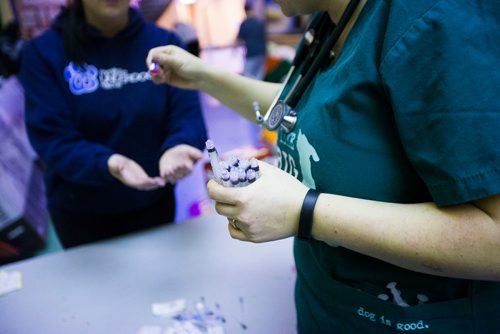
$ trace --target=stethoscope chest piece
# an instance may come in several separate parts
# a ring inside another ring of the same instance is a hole
[[[268,130],[272,131],[276,130],[280,127],[287,133],[291,132],[295,126],[297,118],[295,111],[287,105],[284,101],[280,100],[273,107],[270,112],[265,124]]]

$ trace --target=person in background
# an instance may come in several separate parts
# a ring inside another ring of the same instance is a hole
[[[195,27],[188,23],[184,22],[177,22],[174,27],[175,31],[179,36],[185,45],[186,50],[192,54],[196,56],[200,56],[200,48],[198,36]]]
[[[25,42],[21,37],[21,33],[18,21],[12,21],[4,27],[0,26],[0,77],[8,78],[11,75],[17,75],[19,71],[20,61],[20,53],[25,43]]]
[[[493,0],[360,0],[275,0],[287,16],[312,14],[318,39],[301,42],[296,69],[281,95],[283,85],[253,80],[212,68],[173,45],[152,49],[146,60],[159,62],[161,71],[153,80],[187,88],[198,88],[210,94],[249,119],[255,117],[252,102],[256,101],[267,111],[277,94],[295,109],[297,118],[294,128],[279,128],[278,139],[279,168],[260,162],[260,179],[247,187],[227,188],[211,180],[208,184],[209,197],[215,201],[217,212],[228,218],[229,234],[237,240],[263,242],[293,237],[297,275],[295,293],[298,333],[500,333],[500,145],[500,73],[497,69],[500,56],[500,2]],[[297,78],[308,78],[312,79],[292,88]],[[310,66],[309,59],[321,62]]]
[[[266,29],[265,22],[258,17],[250,4],[246,3],[244,7],[246,16],[240,26],[237,37],[239,41],[243,42],[245,49],[245,55],[243,71],[242,75],[254,79],[262,80],[265,76],[266,58],[267,53],[266,38]],[[262,133],[260,127],[250,122],[248,125],[249,136],[253,145],[260,146],[262,142]]]
[[[263,79],[265,74],[266,54],[267,54],[266,47],[266,31],[265,22],[257,17],[250,4],[245,4],[245,11],[246,17],[241,24],[238,33],[237,38],[242,41],[245,47],[245,60],[244,64],[243,75],[255,79]]]
[[[169,6],[174,3],[170,0],[141,0],[137,2],[139,11],[147,23],[148,22],[154,23],[157,22],[160,18],[165,12]]]
[[[46,166],[45,177],[49,212],[63,247],[71,247],[174,221],[175,214],[174,184],[190,173],[194,164],[202,155],[206,134],[198,93],[169,86],[154,85],[144,61],[149,49],[167,43],[181,46],[181,41],[172,33],[145,22],[135,9],[129,8],[129,0],[106,1],[94,0],[77,0],[62,10],[49,31],[29,42],[23,51],[20,76],[25,92],[26,107],[25,114],[29,139]]]

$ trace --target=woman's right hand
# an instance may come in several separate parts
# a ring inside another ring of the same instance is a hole
[[[201,74],[207,67],[202,60],[179,47],[174,45],[168,45],[151,49],[148,54],[146,62],[148,67],[149,68],[153,61],[158,63],[158,73],[152,76],[152,80],[156,83],[166,83],[180,88],[189,89],[199,89],[199,82]]]
[[[303,200],[307,192],[308,188],[293,176],[274,166],[259,160],[260,176],[253,184],[243,187],[226,187],[212,180],[208,181],[207,188],[209,198],[215,201],[215,208],[218,213],[228,218],[229,222],[228,226],[231,237],[244,241],[249,241],[258,243],[277,240],[297,235],[300,214]]]
[[[108,169],[111,175],[127,186],[139,190],[153,190],[165,186],[166,182],[162,177],[150,177],[138,163],[131,159],[119,154],[112,154],[108,160]]]

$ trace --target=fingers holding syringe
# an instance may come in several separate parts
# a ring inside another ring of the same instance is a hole
[[[241,191],[237,188],[231,188],[225,187],[213,180],[210,180],[207,186],[207,190],[210,198],[215,200],[215,209],[217,213],[227,218],[228,222],[228,232],[232,238],[243,241],[256,241],[252,237],[253,224],[257,223],[248,218],[247,220],[248,214],[244,202],[241,197]]]
[[[237,225],[245,234],[249,241],[261,242],[281,239],[296,235],[302,202],[309,188],[289,174],[276,167],[259,160],[260,172],[261,177],[253,183],[244,187],[228,188],[218,185],[217,189],[224,188],[229,191],[224,193],[224,200],[234,204],[239,209],[235,212],[222,208],[222,212],[232,215],[237,219]],[[230,193],[229,190],[237,190]],[[235,196],[232,200],[229,196]]]
[[[216,204],[220,203],[222,204],[235,206],[238,201],[237,196],[238,198],[238,188],[233,188],[225,187],[216,181],[212,179],[207,183],[207,192],[209,197],[216,202]],[[220,214],[224,215],[223,213],[219,212]]]
[[[167,83],[181,88],[190,89],[197,89],[197,77],[203,67],[203,63],[200,58],[194,56],[178,46],[172,45],[165,46],[154,48],[150,50],[146,59],[146,63],[152,76],[152,80],[156,83]]]

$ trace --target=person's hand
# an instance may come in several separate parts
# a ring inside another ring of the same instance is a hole
[[[154,83],[166,83],[180,88],[191,89],[199,89],[198,84],[199,76],[205,66],[201,59],[193,55],[181,48],[174,45],[166,45],[168,46],[157,47],[150,50],[147,57],[146,62],[148,69],[153,61],[158,62],[158,74],[151,76]]]
[[[203,152],[194,147],[184,144],[180,144],[169,149],[164,152],[160,159],[159,167],[160,171],[160,176],[166,181],[172,184],[191,173],[194,163],[203,157]]]
[[[133,160],[119,154],[112,154],[108,160],[108,169],[111,175],[120,181],[125,185],[138,190],[153,190],[165,186],[165,180],[159,177],[150,177],[139,164]]]
[[[218,213],[229,218],[229,232],[232,238],[246,241],[261,242],[283,239],[297,234],[299,217],[302,203],[308,188],[291,175],[267,163],[260,161],[259,165],[261,176],[253,183],[244,187],[225,187],[212,180],[208,184],[207,189],[210,198],[216,201],[215,208]]]

